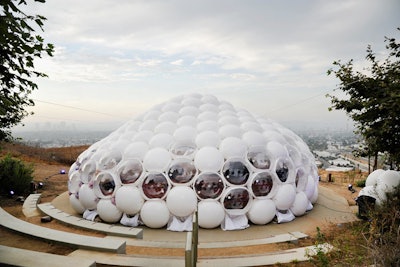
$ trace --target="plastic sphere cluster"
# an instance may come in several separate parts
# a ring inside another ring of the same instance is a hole
[[[375,202],[378,206],[384,201],[386,201],[387,193],[391,193],[395,188],[400,185],[400,171],[378,169],[369,174],[366,180],[365,187],[361,189],[358,196],[367,196],[375,198]]]
[[[119,222],[124,215],[131,217],[138,216],[140,223],[152,228],[161,228],[170,223],[172,218],[183,221],[197,210],[200,228],[213,228],[225,225],[239,217],[254,224],[268,224],[279,214],[291,214],[293,219],[311,209],[318,196],[318,175],[314,157],[303,140],[290,130],[270,120],[252,114],[225,101],[221,101],[211,95],[192,94],[177,97],[156,106],[139,116],[126,123],[103,139],[92,145],[79,156],[69,171],[69,180],[70,204],[81,215],[87,210],[96,211],[103,221],[111,223]]]

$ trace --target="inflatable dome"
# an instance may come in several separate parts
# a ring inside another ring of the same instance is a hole
[[[212,95],[191,94],[174,98],[153,108],[129,121],[103,139],[93,144],[79,156],[69,170],[69,181],[68,185],[71,206],[86,219],[92,220],[98,216],[102,221],[132,226],[143,225],[152,228],[166,228],[173,231],[190,231],[192,216],[197,210],[200,228],[220,227],[225,230],[243,229],[252,224],[267,224],[276,218],[278,223],[290,221],[312,209],[312,205],[318,198],[318,175],[314,157],[302,139],[291,131],[275,122],[252,114],[225,101],[221,101]]]

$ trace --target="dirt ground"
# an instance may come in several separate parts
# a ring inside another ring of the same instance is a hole
[[[61,170],[69,171],[69,165],[41,159],[35,156],[27,155],[22,152],[15,152],[15,149],[8,148],[8,152],[26,162],[34,163],[34,180],[37,182],[44,182],[44,187],[38,191],[42,194],[41,202],[49,202],[59,195],[67,190],[68,174],[61,174]],[[71,253],[74,249],[67,247],[50,243],[12,232],[0,226],[0,244],[8,246],[56,254],[65,255]],[[66,231],[87,235],[100,236],[104,236],[102,234],[69,227],[53,220],[49,223],[41,223],[40,216],[27,218],[22,214],[22,202],[16,200],[16,198],[10,198],[0,197],[0,206],[6,210],[11,214],[23,220],[46,227]],[[199,249],[199,257],[222,256],[254,254],[259,254],[271,251],[289,249],[295,245],[288,243],[282,244],[275,244],[251,246],[247,247],[216,249]],[[344,173],[336,173],[332,175],[335,182],[327,182],[327,173],[322,170],[320,172],[321,179],[320,186],[329,188],[346,198],[350,206],[355,205],[355,198],[358,193],[351,193],[347,187],[348,183],[353,181],[349,181],[349,175]],[[127,254],[154,255],[184,256],[184,249],[148,248],[127,246]],[[299,245],[304,246],[313,244],[313,238],[301,240]],[[365,179],[366,174],[359,174],[354,180]],[[82,147],[74,152],[77,156],[84,147]],[[3,149],[2,154],[7,153],[7,149]],[[71,153],[71,147],[66,149]],[[357,191],[361,188],[354,187]],[[42,151],[42,153],[48,153],[48,151]]]

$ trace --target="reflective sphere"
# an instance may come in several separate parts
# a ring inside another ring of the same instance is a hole
[[[210,198],[212,199],[216,199],[220,197],[223,191],[225,186],[223,181],[221,177],[216,173],[203,173],[199,175],[194,184],[194,188],[197,195],[200,199],[206,199]]]
[[[179,184],[185,184],[191,181],[197,173],[197,170],[194,164],[191,160],[185,159],[181,159],[174,161],[171,165],[168,170],[168,176],[172,183]]]
[[[144,180],[142,184],[142,189],[145,196],[146,197],[150,199],[156,198],[160,198],[160,199],[165,197],[169,188],[169,184],[167,179],[163,173],[153,172],[154,173],[149,173]]]
[[[237,159],[232,159],[226,161],[222,169],[222,173],[225,178],[227,182],[233,185],[242,185],[246,183],[249,177],[249,171],[243,160]]]

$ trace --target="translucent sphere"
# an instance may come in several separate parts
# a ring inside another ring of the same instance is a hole
[[[151,172],[153,173],[149,173],[143,181],[142,185],[142,189],[145,197],[149,199],[153,199],[158,198],[162,199],[165,198],[169,189],[169,185],[168,181],[166,177],[163,173],[155,172]]]
[[[249,177],[250,172],[243,160],[239,159],[231,159],[226,161],[222,169],[222,172],[223,176],[229,184],[234,185],[245,185]]]
[[[225,187],[225,185],[221,177],[221,176],[216,173],[209,172],[207,173],[203,173],[198,176],[193,186],[196,193],[199,199],[218,199],[221,195]]]
[[[221,199],[221,201],[227,213],[233,215],[243,215],[249,210],[251,202],[252,201],[250,193],[247,188],[243,187],[230,187],[224,194],[224,195]]]
[[[197,170],[193,162],[193,161],[186,159],[178,159],[173,162],[169,168],[167,173],[168,177],[173,184],[185,184],[190,183],[197,173]]]

